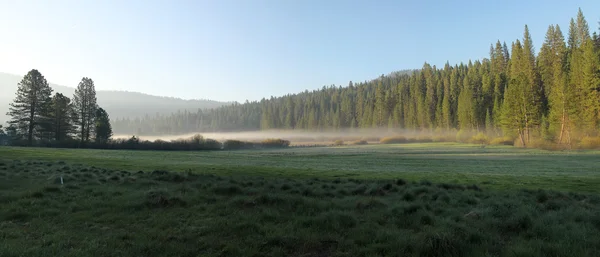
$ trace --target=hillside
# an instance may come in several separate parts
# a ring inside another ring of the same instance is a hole
[[[179,111],[187,110],[196,111],[199,109],[207,109],[219,107],[227,103],[208,100],[186,100],[177,98],[156,96],[136,92],[120,91],[110,91],[98,90],[97,93],[98,104],[105,109],[106,109],[112,119],[123,118],[128,118],[133,119],[137,117],[154,116],[157,114],[166,115]],[[21,76],[10,74],[0,72],[0,104],[0,125],[9,119],[5,114],[8,110],[9,104],[14,98],[18,83],[22,78]],[[50,83],[55,92],[61,93],[71,98],[74,92],[75,88],[58,85]]]

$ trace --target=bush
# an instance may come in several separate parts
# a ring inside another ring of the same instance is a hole
[[[382,144],[400,144],[409,142],[405,137],[401,136],[394,136],[392,137],[386,137],[381,139],[380,142]]]
[[[227,141],[223,142],[223,149],[228,150],[234,150],[247,149],[251,149],[255,147],[255,144],[250,142],[246,142],[238,140],[225,140]]]
[[[268,148],[284,148],[289,147],[290,143],[290,141],[289,140],[277,139],[266,139],[261,142],[261,144],[262,146]]]
[[[432,137],[426,136],[418,136],[413,139],[409,141],[420,143],[428,143],[433,142],[433,141]]]
[[[600,149],[600,137],[583,137],[580,142],[579,147],[583,149]]]
[[[459,130],[456,135],[456,141],[459,142],[468,143],[470,141],[471,137],[470,138],[471,133],[465,130]]]
[[[471,142],[475,144],[480,144],[485,145],[483,144],[488,144],[489,141],[487,136],[483,133],[479,132],[481,133],[479,133],[471,138]]]
[[[527,146],[529,148],[535,148],[547,150],[559,150],[560,148],[561,147],[557,144],[553,142],[547,141],[543,139],[534,139],[530,141]]]
[[[514,145],[514,139],[510,137],[506,136],[502,137],[500,137],[492,139],[489,143],[489,144],[494,145],[510,145],[510,146]]]
[[[61,141],[51,140],[44,140],[36,141],[33,146],[40,147],[71,148],[103,149],[120,150],[149,150],[180,151],[211,150],[220,150],[222,147],[220,142],[212,139],[205,139],[200,135],[196,135],[187,139],[179,139],[170,141],[158,140],[152,141],[142,140],[135,136],[128,139],[115,139],[100,143],[96,142],[92,142],[82,143],[78,140],[74,139],[66,139]],[[10,144],[16,146],[30,146],[27,144],[20,144],[20,141],[16,141]]]
[[[358,140],[351,143],[354,145],[366,145],[369,143],[365,140]]]
[[[342,140],[335,140],[333,143],[334,146],[342,146],[344,145],[344,141]]]

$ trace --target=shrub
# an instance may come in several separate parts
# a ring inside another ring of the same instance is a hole
[[[241,141],[237,140],[226,140],[223,144],[223,149],[228,150],[234,150],[247,149],[251,149],[255,147],[254,143]]]
[[[469,142],[471,137],[470,138],[471,133],[465,130],[459,130],[456,135],[456,140],[457,142],[461,142],[465,143]]]
[[[354,145],[366,145],[369,143],[365,140],[358,140],[351,143]]]
[[[344,141],[342,140],[338,140],[340,139],[336,140],[333,142],[334,147],[335,146],[342,146],[344,145]]]
[[[510,137],[506,136],[502,137],[498,137],[493,139],[489,142],[489,144],[494,145],[510,145],[510,146],[514,145],[514,139]]]
[[[471,138],[471,142],[475,144],[480,144],[485,145],[483,144],[488,144],[489,141],[487,136],[483,133],[480,132]]]
[[[419,136],[415,137],[412,141],[411,139],[412,142],[424,143],[428,143],[433,142],[433,141],[432,137],[426,136]]]
[[[559,150],[560,148],[561,147],[557,144],[553,142],[547,141],[543,139],[533,139],[528,143],[527,147],[532,148],[537,148],[547,150]]]
[[[585,149],[600,149],[600,137],[583,137],[581,140],[580,145],[579,143],[580,148]]]
[[[205,139],[200,135],[196,135],[187,139],[179,139],[170,141],[158,140],[153,141],[143,140],[135,136],[127,139],[116,139],[100,143],[94,142],[90,142],[83,144],[79,141],[74,139],[59,141],[39,141],[35,142],[35,146],[44,147],[69,148],[109,149],[124,150],[177,150],[181,151],[200,150],[221,150],[221,143],[212,139]],[[18,147],[18,141],[12,144]]]
[[[282,148],[289,147],[290,143],[290,141],[289,140],[277,139],[266,139],[261,142],[261,144],[262,146],[268,148]]]
[[[391,137],[385,137],[380,140],[380,143],[383,144],[400,144],[409,142],[405,137],[401,136],[393,136]]]

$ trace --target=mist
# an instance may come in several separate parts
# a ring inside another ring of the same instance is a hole
[[[317,131],[295,130],[273,130],[257,131],[235,132],[202,132],[177,135],[143,136],[137,136],[139,139],[152,141],[157,140],[162,140],[167,141],[190,138],[195,135],[201,135],[205,138],[215,139],[220,141],[229,140],[254,141],[259,141],[273,138],[289,140],[293,145],[328,143],[338,140],[352,142],[350,141],[364,140],[370,143],[376,143],[381,139],[387,137],[401,136],[412,139],[419,139],[426,138],[434,140],[436,137],[441,138],[456,138],[456,130],[444,131],[439,130],[433,131],[421,131],[401,129],[395,129],[379,128],[377,129],[349,129],[334,131]],[[114,135],[113,139],[124,139],[129,138],[133,135]],[[443,142],[449,140],[439,140]]]

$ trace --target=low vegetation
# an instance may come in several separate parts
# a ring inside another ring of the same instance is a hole
[[[121,150],[149,150],[172,151],[193,151],[216,150],[232,150],[249,149],[272,148],[284,148],[290,145],[290,141],[279,139],[267,139],[260,142],[256,142],[236,140],[226,140],[222,142],[212,139],[205,138],[200,135],[196,135],[186,139],[179,139],[168,141],[158,139],[153,141],[146,140],[142,140],[135,136],[127,139],[114,139],[103,142],[82,142],[74,139],[59,141],[36,141],[34,146],[40,147],[63,148],[73,148]],[[27,141],[13,141],[12,146],[28,146]]]
[[[492,139],[490,142],[491,145],[514,145],[514,139],[513,139],[510,137],[499,137]]]
[[[408,143],[409,141],[403,136],[395,136],[391,137],[385,137],[379,140],[381,141],[378,141],[382,144],[395,144]]]
[[[585,149],[600,149],[600,137],[583,137],[580,142],[579,144],[580,148]]]
[[[357,141],[353,141],[352,144],[355,145],[366,145],[369,143],[365,140],[355,140]]]
[[[342,140],[335,140],[333,143],[334,146],[342,146],[344,145],[344,141]]]
[[[0,147],[0,158],[35,161],[50,161],[61,160],[84,165],[131,171],[161,169],[175,171],[185,171],[189,169],[199,172],[213,171],[222,174],[241,174],[261,176],[311,177],[334,178],[340,177],[359,179],[392,179],[398,177],[416,181],[425,179],[436,183],[479,184],[487,188],[512,190],[523,188],[535,189],[541,188],[565,191],[594,192],[600,193],[600,177],[597,172],[600,168],[597,156],[600,152],[593,150],[561,151],[551,151],[491,145],[483,148],[479,145],[450,143],[409,143],[405,144],[380,144],[356,145],[349,147],[293,147],[289,148],[240,150],[235,152],[225,151],[198,151],[192,152],[170,151],[132,151],[128,150],[116,151],[109,150]]]
[[[520,190],[498,191],[479,186],[398,179],[375,180],[268,177],[235,175],[229,176],[160,170],[148,170],[133,172],[55,161],[34,161],[4,160],[0,163],[0,223],[3,241],[0,251],[5,256],[294,256],[582,256],[600,256],[600,199],[599,195],[539,190]]]

